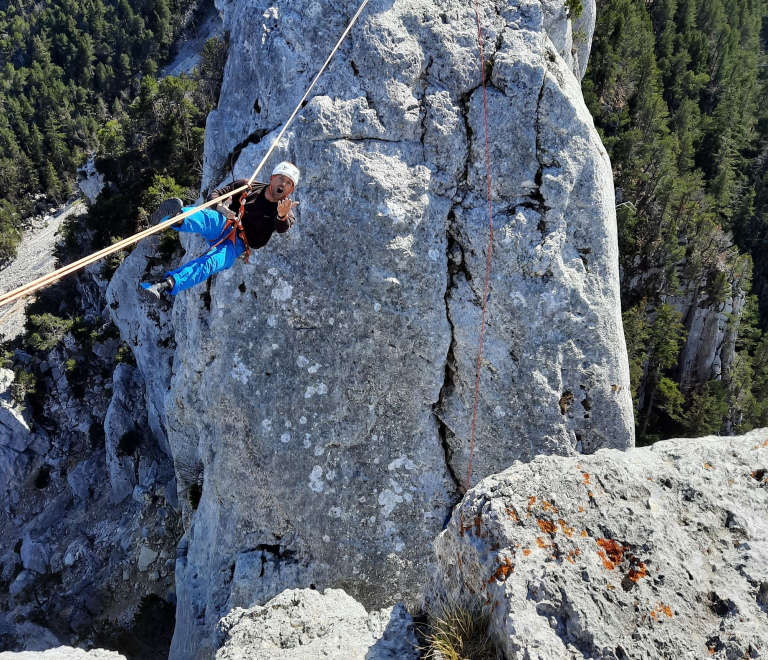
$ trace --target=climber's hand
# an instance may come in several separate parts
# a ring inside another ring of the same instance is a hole
[[[232,197],[230,197],[217,205],[216,210],[226,218],[231,220],[235,218],[237,214],[228,207],[232,200]]]
[[[299,202],[294,202],[289,198],[285,198],[287,199],[282,200],[277,203],[279,219],[283,220],[289,215],[293,208],[299,204]]]

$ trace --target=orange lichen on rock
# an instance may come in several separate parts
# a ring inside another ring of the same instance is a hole
[[[598,550],[597,553],[601,559],[605,568],[608,570],[612,570],[615,568],[615,564],[610,561],[603,550]]]
[[[596,542],[603,549],[614,564],[620,564],[623,559],[623,554],[626,547],[618,543],[612,539],[599,538]]]
[[[556,508],[550,503],[547,501],[542,501],[542,506],[544,511],[556,513],[558,512]]]
[[[563,519],[559,519],[558,522],[560,525],[563,532],[568,538],[572,538],[574,530],[572,527],[568,527],[566,522]]]
[[[530,517],[531,513],[531,509],[533,505],[536,501],[536,496],[531,496],[529,499],[527,507],[527,516],[525,517]]]
[[[662,604],[664,603],[659,603],[657,607],[658,611],[665,614],[668,618],[673,618],[673,614],[671,609],[669,606]]]
[[[541,530],[546,533],[553,535],[556,533],[556,527],[553,522],[539,519],[537,519],[537,523]]]
[[[495,580],[504,583],[510,574],[514,572],[514,567],[511,561],[507,558],[500,559],[500,565],[488,581],[489,584]]]
[[[586,530],[582,530],[581,535],[583,537],[587,537],[588,535]]]
[[[632,582],[636,583],[642,578],[647,576],[647,572],[645,564],[636,560],[636,565],[631,568],[627,576]]]
[[[549,548],[550,546],[544,542],[544,541],[541,537],[537,537],[537,543],[538,547],[543,549],[545,548]]]
[[[523,552],[524,556],[528,557],[531,553],[531,550],[527,548],[523,550]]]
[[[588,473],[582,473],[583,475],[584,483],[587,485],[591,484],[590,483],[590,474]]]
[[[714,469],[712,465],[707,463],[704,463],[704,468],[708,470],[710,470]]]
[[[519,518],[514,508],[510,506],[509,506],[507,507],[506,507],[505,511],[508,517],[516,522],[519,522]]]

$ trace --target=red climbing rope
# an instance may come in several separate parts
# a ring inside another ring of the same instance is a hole
[[[484,338],[485,319],[488,295],[493,234],[493,223],[491,193],[490,150],[489,146],[487,100],[485,80],[485,71],[482,32],[478,4],[478,0],[474,0],[474,4],[477,23],[481,74],[483,96],[487,176],[489,219],[490,232],[489,237],[486,276],[482,312],[475,390],[468,473],[466,491],[470,488],[475,433],[480,381],[483,342]]]

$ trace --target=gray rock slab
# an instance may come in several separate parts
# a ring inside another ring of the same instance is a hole
[[[146,546],[143,546],[140,551],[138,561],[138,569],[143,572],[148,570],[149,567],[152,563],[158,556],[158,552],[157,552]]]
[[[323,594],[311,589],[285,591],[262,607],[247,609],[236,608],[219,623],[216,634],[217,644],[216,660],[314,660],[319,657],[334,660],[418,660],[419,652],[412,619],[402,604],[377,612],[367,613],[363,606],[342,590],[329,589]]]
[[[8,369],[0,369],[0,447],[5,447],[16,452],[24,451],[29,445],[33,438],[30,432],[29,425],[31,418],[29,410],[21,407],[14,401],[10,393],[10,388],[14,378],[14,372]]]
[[[105,417],[104,424],[107,464],[112,492],[111,498],[113,503],[121,502],[132,494],[137,481],[136,461],[133,455],[125,454],[121,448],[121,439],[128,433],[141,433],[135,421],[135,410],[134,403],[137,399],[136,390],[143,389],[140,375],[129,364],[119,363],[115,369],[113,376],[113,396]]]
[[[439,566],[435,594],[445,601],[490,606],[493,632],[502,642],[507,657],[555,660],[587,657],[604,660],[620,658],[766,658],[768,649],[768,432],[765,428],[740,437],[713,437],[660,442],[649,449],[633,449],[626,452],[604,449],[586,457],[538,457],[528,465],[519,463],[482,481],[468,493],[435,543]]]
[[[49,552],[43,544],[38,542],[33,541],[27,536],[23,541],[21,546],[20,553],[24,568],[34,571],[41,574],[46,572],[49,564]]]
[[[90,459],[86,459],[78,464],[67,476],[67,481],[69,486],[74,494],[81,499],[90,499],[93,495],[93,487],[97,478],[96,474],[97,462]]]

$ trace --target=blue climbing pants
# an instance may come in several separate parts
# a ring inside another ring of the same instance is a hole
[[[165,277],[173,277],[174,285],[170,293],[175,295],[204,281],[215,273],[230,268],[238,257],[245,251],[245,246],[242,240],[237,236],[235,244],[230,240],[226,240],[216,247],[211,247],[207,253],[165,274]],[[219,241],[226,230],[226,220],[223,215],[212,209],[206,208],[198,211],[185,218],[182,225],[173,227],[176,231],[190,233],[199,233],[208,243],[209,247]],[[195,207],[185,207],[181,210],[185,212]]]

